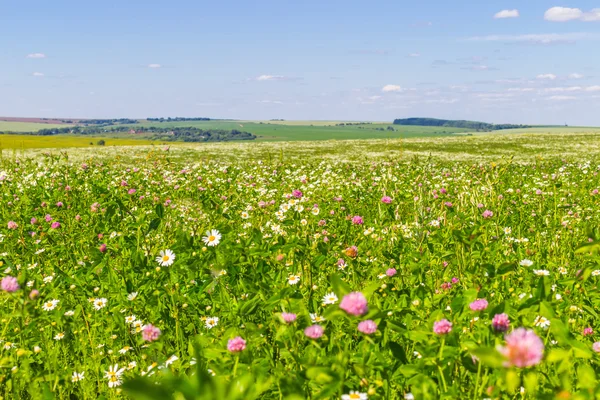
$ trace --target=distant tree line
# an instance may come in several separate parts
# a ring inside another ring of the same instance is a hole
[[[334,126],[349,126],[358,125],[362,125],[373,124],[370,122],[356,122],[354,123],[348,122],[344,123],[339,123]]]
[[[19,132],[18,134],[36,135],[45,136],[66,134],[79,135],[108,135],[116,134],[139,135],[153,140],[168,141],[199,142],[231,141],[236,140],[253,140],[257,138],[254,134],[237,130],[209,129],[202,129],[194,127],[141,127],[134,129],[129,126],[94,126],[88,127],[77,126],[73,127],[53,128],[44,129],[34,132]],[[13,133],[11,132],[1,132],[4,133]]]
[[[193,118],[178,117],[170,118],[172,117],[164,118],[160,117],[162,118],[147,118],[147,121],[158,122],[166,122],[187,121],[208,121],[212,120],[210,118],[202,117],[191,117]]]
[[[93,119],[79,120],[79,123],[85,125],[105,125],[128,124],[137,124],[139,120],[124,118],[120,119]]]
[[[529,128],[529,125],[503,124],[492,124],[483,122],[464,120],[450,120],[430,118],[408,118],[404,119],[395,119],[393,124],[398,125],[421,126],[451,127],[458,128],[481,130],[497,130],[506,129]]]

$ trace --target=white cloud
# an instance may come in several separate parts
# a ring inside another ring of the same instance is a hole
[[[567,43],[573,43],[579,40],[596,40],[600,39],[600,35],[596,33],[575,32],[573,33],[559,33],[537,34],[505,35],[492,35],[471,37],[466,40],[473,41],[489,41],[494,42],[517,43],[543,45]]]
[[[46,55],[42,53],[31,53],[26,56],[26,58],[37,59],[46,58]]]
[[[367,97],[371,100],[376,100],[381,98],[381,96],[375,95],[373,96],[372,96]]]
[[[545,88],[544,91],[547,92],[577,92],[581,91],[590,92],[595,92],[600,91],[600,85],[593,85],[595,86],[590,86],[584,87],[580,86],[562,87],[555,87]]]
[[[285,77],[280,75],[261,75],[256,78],[257,81],[266,81],[277,80],[281,80],[285,79]]]
[[[148,68],[157,69],[162,67],[162,65],[160,64],[152,63],[154,64],[150,64],[149,63]]]
[[[495,19],[514,18],[520,17],[519,16],[519,12],[516,8],[512,10],[503,10],[495,14],[494,17]]]
[[[578,8],[553,7],[546,11],[544,15],[544,19],[548,21],[558,22],[562,22],[580,19],[583,15],[583,12]]]
[[[535,90],[534,88],[509,88],[508,91],[511,92],[531,92]]]
[[[265,104],[283,104],[283,102],[282,101],[274,100],[262,100],[257,102]]]
[[[409,57],[420,57],[420,53],[411,53],[410,52]]]
[[[548,98],[549,100],[558,101],[566,101],[573,100],[577,99],[577,98],[573,96],[556,95]]]
[[[584,14],[582,18],[582,21],[589,22],[596,21],[600,21],[600,8],[595,8],[597,9],[593,9],[589,12],[585,13]]]
[[[584,12],[578,8],[552,7],[545,12],[544,17],[547,21],[558,22],[565,22],[569,21],[578,20],[587,22],[596,21],[600,21],[600,8],[593,9],[588,12]]]
[[[584,89],[580,86],[574,86],[570,87],[555,87],[543,89],[547,92],[567,92],[580,91]]]
[[[558,77],[557,76],[553,74],[547,73],[549,74],[543,74],[537,75],[537,79],[541,79],[554,80]]]
[[[401,86],[397,85],[389,84],[387,85],[385,85],[382,89],[383,92],[398,92],[402,91],[402,90]]]
[[[32,75],[32,76],[37,77],[43,77],[44,75],[44,73],[38,72],[34,72]]]
[[[580,79],[584,78],[584,75],[577,73],[573,73],[568,76],[569,79]]]

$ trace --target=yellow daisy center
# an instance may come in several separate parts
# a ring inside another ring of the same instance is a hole
[[[168,255],[164,255],[162,258],[162,260],[166,262],[167,261],[169,261],[170,257]]]
[[[217,238],[216,237],[212,235],[208,237],[209,241],[213,241]]]
[[[351,394],[350,394],[349,398],[352,399],[360,399],[360,395],[358,394],[353,394],[355,393]]]

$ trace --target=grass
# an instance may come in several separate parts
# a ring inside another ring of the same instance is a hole
[[[43,129],[59,128],[63,128],[69,126],[65,124],[55,124],[35,123],[29,122],[7,121],[0,121],[0,132],[34,132]]]
[[[100,140],[105,140],[106,146],[125,146],[146,145],[154,143],[148,140],[132,139],[97,137],[88,137],[63,135],[51,136],[15,135],[10,134],[4,135],[0,135],[0,149],[20,149],[43,148],[55,148],[92,147],[99,147],[95,144]]]
[[[335,126],[336,122],[329,122],[334,125],[325,125],[324,121],[305,121],[305,125],[300,125],[298,121],[291,121],[288,125],[287,121],[259,122],[233,121],[197,121],[165,122],[161,123],[145,121],[135,125],[129,125],[133,128],[157,126],[162,127],[194,127],[206,129],[222,129],[229,130],[236,129],[246,131],[257,135],[259,141],[305,141],[328,140],[365,139],[380,139],[448,135],[467,131],[465,129],[415,126],[395,126],[390,123],[379,123],[345,126]],[[398,131],[390,131],[384,130],[390,126],[394,127]],[[384,131],[376,130],[383,127]]]
[[[0,399],[103,399],[276,400],[361,398],[382,399],[591,399],[600,397],[599,289],[600,199],[597,172],[600,136],[594,133],[542,134],[527,133],[378,140],[184,144],[126,147],[96,146],[82,149],[13,151],[14,157],[0,157],[0,267],[1,358]]]

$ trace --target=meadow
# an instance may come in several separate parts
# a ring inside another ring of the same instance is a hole
[[[4,150],[0,162],[0,190],[4,204],[0,210],[1,316],[0,397],[8,399],[387,399],[584,399],[600,397],[600,343],[598,322],[600,251],[600,138],[591,132],[560,135],[527,134],[343,141],[188,144],[47,150]]]
[[[342,121],[241,121],[214,120],[216,121],[196,121],[154,122],[142,121],[138,124],[130,125],[133,129],[140,127],[158,126],[163,127],[186,127],[191,126],[206,129],[223,129],[230,130],[235,129],[252,133],[258,136],[258,141],[304,141],[327,140],[372,139],[402,138],[437,135],[448,135],[468,131],[464,129],[454,128],[416,126],[395,126],[390,123],[374,123],[355,125],[348,125],[340,126]],[[395,131],[385,130],[391,126]]]
[[[0,134],[0,149],[20,149],[43,148],[61,148],[98,147],[97,142],[104,139],[105,146],[125,146],[146,145],[152,143],[150,140],[139,139],[135,138],[83,136],[67,135],[44,136],[9,134]]]
[[[69,125],[59,124],[51,124],[31,122],[11,121],[4,121],[0,120],[0,132],[34,132],[43,129],[61,128]]]

